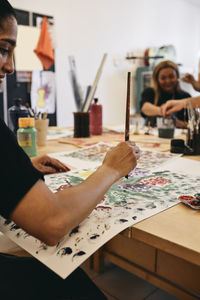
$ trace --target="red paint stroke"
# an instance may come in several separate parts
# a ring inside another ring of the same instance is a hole
[[[164,178],[160,177],[152,177],[154,178],[150,178],[145,180],[140,181],[141,184],[146,184],[155,186],[153,185],[159,185],[163,186],[169,183],[171,183],[171,180],[169,179]]]

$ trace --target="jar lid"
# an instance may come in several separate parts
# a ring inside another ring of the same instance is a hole
[[[35,119],[33,118],[19,118],[18,121],[19,128],[34,127],[35,125]]]

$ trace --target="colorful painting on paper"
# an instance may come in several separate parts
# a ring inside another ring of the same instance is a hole
[[[55,153],[51,153],[50,156],[60,160],[64,163],[79,169],[90,168],[95,168],[99,166],[102,162],[105,156],[107,151],[111,149],[114,146],[111,144],[102,142],[89,147],[84,148],[73,151]],[[181,156],[176,154],[153,151],[141,150],[141,156],[138,162],[138,167],[146,169],[152,169],[166,162],[170,159],[175,158]]]
[[[56,247],[49,247],[26,233],[17,226],[11,221],[0,218],[0,230],[4,233],[12,240],[31,254],[63,278],[65,278],[93,253],[114,236],[126,228],[144,219],[175,205],[179,202],[178,197],[183,194],[192,196],[200,192],[200,177],[194,177],[184,174],[167,171],[163,171],[151,172],[152,171],[137,168],[135,171],[131,173],[128,179],[123,178],[113,185],[105,195],[101,202],[83,222],[79,226],[75,228],[60,241]],[[85,168],[84,170],[46,176],[45,180],[50,189],[54,192],[68,188],[79,183],[94,171]]]

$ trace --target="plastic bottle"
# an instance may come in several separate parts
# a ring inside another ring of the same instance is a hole
[[[90,111],[90,134],[93,135],[101,135],[102,133],[102,105],[98,103],[98,99],[96,98],[95,97],[94,102],[91,106]]]
[[[37,156],[37,148],[36,143],[37,131],[34,126],[35,126],[35,122],[34,118],[19,118],[18,121],[19,128],[17,131],[17,137],[18,143],[23,149],[29,157],[32,157]]]
[[[22,103],[22,99],[20,98],[15,98],[14,101],[14,105],[8,109],[8,125],[11,130],[16,134],[17,134],[18,124],[18,119],[21,117],[28,117],[28,111],[26,107],[21,104]]]

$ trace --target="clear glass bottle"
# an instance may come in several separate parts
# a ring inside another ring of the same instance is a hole
[[[37,156],[37,147],[36,145],[37,131],[35,127],[35,122],[34,118],[19,118],[18,121],[19,128],[17,131],[17,137],[18,143],[23,149],[29,157],[32,157]]]

